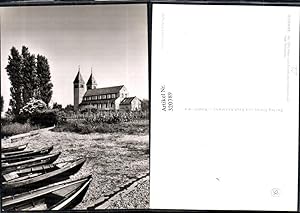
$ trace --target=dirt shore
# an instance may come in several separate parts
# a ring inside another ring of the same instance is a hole
[[[13,143],[2,143],[2,146],[13,146],[19,144],[28,143],[28,150],[54,145],[53,153],[58,151],[62,152],[60,156],[56,162],[74,159],[80,157],[86,157],[86,162],[76,175],[71,176],[71,179],[75,179],[92,174],[93,179],[85,196],[80,204],[75,207],[75,209],[85,209],[96,204],[98,199],[105,194],[114,190],[119,186],[140,175],[149,172],[149,135],[126,135],[118,133],[112,134],[104,134],[94,133],[85,135],[67,132],[61,132],[43,131],[38,135],[29,137]],[[119,201],[117,200],[115,205],[110,206],[117,208],[149,208],[149,181],[143,183],[131,192],[130,196],[127,195],[126,199],[121,196]]]

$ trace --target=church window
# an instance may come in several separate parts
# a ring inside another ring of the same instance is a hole
[[[110,93],[109,95],[108,93],[107,98],[110,99],[111,97]]]

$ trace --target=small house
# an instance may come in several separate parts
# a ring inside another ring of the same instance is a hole
[[[141,100],[136,97],[126,97],[128,98],[124,98],[121,102],[119,106],[120,110],[129,111],[140,111],[141,109]]]

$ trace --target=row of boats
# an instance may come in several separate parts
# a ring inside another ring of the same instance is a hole
[[[32,150],[27,150],[27,143],[19,146],[1,148],[1,178],[2,186],[1,190],[2,204],[2,210],[7,211],[46,210],[56,210],[71,209],[81,201],[87,190],[92,179],[91,175],[75,180],[68,180],[70,176],[78,172],[85,162],[86,158],[79,158],[72,160],[54,163],[62,152],[51,153],[53,146]]]

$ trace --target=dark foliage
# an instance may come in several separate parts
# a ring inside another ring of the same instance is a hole
[[[22,95],[23,91],[23,76],[21,70],[22,57],[21,56],[18,50],[14,47],[12,47],[10,53],[11,51],[11,54],[8,58],[8,64],[6,67],[7,72],[11,85],[10,92],[11,90],[11,99],[9,103],[11,107],[11,113],[17,115],[24,104]]]
[[[52,89],[53,85],[51,82],[50,68],[46,57],[41,55],[37,55],[37,62],[36,67],[38,83],[37,98],[42,100],[48,105],[52,97]]]
[[[57,124],[58,120],[57,111],[53,110],[43,110],[45,111],[40,111],[33,113],[30,117],[30,123],[33,125],[39,125],[41,127],[49,127],[54,125]]]
[[[31,98],[35,98],[43,100],[47,104],[47,106],[52,96],[52,86],[49,65],[46,57],[39,55],[37,57],[29,52],[28,48],[22,45],[22,50],[21,55],[15,47],[11,48],[9,57],[8,58],[8,66],[7,64],[6,69],[11,85],[10,92],[11,90],[11,97],[10,101],[11,111],[13,115],[18,115],[21,109]]]
[[[141,104],[142,110],[143,111],[149,112],[150,107],[149,109],[150,106],[149,103],[149,100],[145,99],[143,99]]]
[[[68,105],[64,108],[65,113],[66,112],[73,112],[74,110],[74,106],[70,104]]]
[[[61,110],[62,109],[62,105],[55,102],[56,103],[54,103],[52,108],[54,109],[58,109]]]
[[[21,67],[21,71],[23,83],[23,92],[22,90],[23,104],[24,104],[30,101],[30,98],[34,97],[36,93],[38,86],[37,81],[36,66],[35,59],[35,55],[31,54],[30,53],[27,47],[23,46],[22,48],[22,52],[21,57],[22,55]]]

